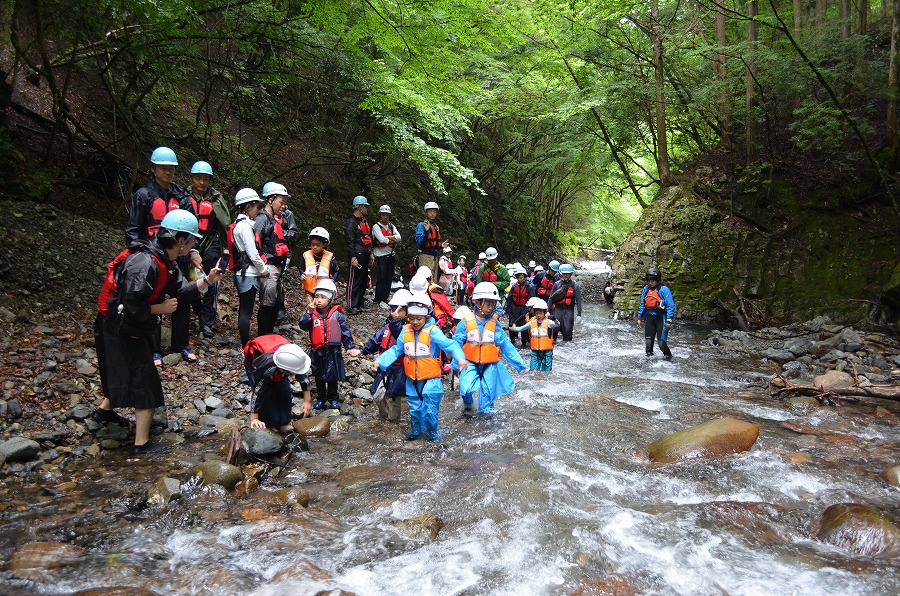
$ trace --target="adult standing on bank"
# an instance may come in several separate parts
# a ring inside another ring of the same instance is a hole
[[[655,267],[650,267],[645,276],[646,284],[643,289],[639,308],[636,316],[638,329],[642,328],[642,319],[646,320],[646,325],[644,330],[646,354],[648,358],[653,356],[654,346],[654,339],[658,339],[660,348],[664,355],[665,360],[672,360],[672,353],[667,343],[668,329],[672,322],[675,312],[675,302],[670,289],[666,286],[661,284],[661,271]]]
[[[391,289],[396,261],[395,248],[396,243],[400,241],[401,237],[395,225],[390,222],[392,212],[389,205],[382,205],[379,209],[379,215],[380,221],[374,226],[373,233],[375,245],[373,251],[376,267],[377,276],[376,280],[374,300],[382,309],[391,310],[387,302]]]
[[[440,273],[438,262],[439,255],[442,248],[449,246],[449,241],[442,241],[440,229],[436,222],[439,211],[439,205],[435,202],[431,201],[424,204],[425,219],[417,224],[415,235],[415,240],[419,250],[419,266],[427,266],[432,272],[432,279],[439,280]]]
[[[344,228],[348,249],[348,256],[350,260],[349,275],[347,286],[347,300],[348,314],[352,315],[361,312],[369,311],[365,306],[365,292],[367,287],[369,269],[374,263],[374,255],[371,251],[373,243],[371,228],[365,217],[368,212],[369,202],[365,196],[359,195],[354,198],[352,203],[353,213],[344,223]]]
[[[290,196],[284,186],[278,183],[269,183],[263,198],[267,203],[254,220],[254,229],[259,235],[261,248],[269,275],[259,280],[258,335],[265,335],[273,333],[276,323],[279,304],[283,302],[281,280],[283,270],[289,251],[282,226],[281,217]]]

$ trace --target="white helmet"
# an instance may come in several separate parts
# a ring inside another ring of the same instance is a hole
[[[539,298],[535,297],[530,297],[527,301],[525,305],[525,306],[529,308],[533,307],[535,301]]]
[[[420,277],[427,279],[432,277],[432,271],[430,267],[424,266],[420,266],[417,270],[415,276]]]
[[[473,314],[471,310],[468,306],[463,305],[460,306],[454,311],[453,318],[457,320],[463,320],[464,318]]]
[[[409,285],[411,293],[423,292],[427,291],[429,285],[427,278],[421,276],[417,273],[410,281]]]
[[[308,236],[310,238],[317,237],[323,239],[326,243],[330,243],[330,234],[325,228],[321,227],[314,227],[310,232]]]
[[[391,208],[389,205],[382,205],[379,209],[379,213],[385,213],[390,214],[392,213]]]
[[[484,254],[486,259],[491,260],[496,259],[498,256],[498,252],[495,247],[490,247],[485,250]]]
[[[534,271],[537,272],[542,272],[544,271],[544,267],[541,265],[537,265],[534,267]]]
[[[530,260],[528,266],[528,267],[533,269],[536,267],[536,263],[534,260]]]
[[[548,310],[548,306],[546,301],[540,298],[535,298],[531,308],[543,310]]]
[[[279,183],[270,182],[264,186],[264,196],[268,198],[274,196],[290,196],[287,191],[286,187]]]
[[[319,281],[315,287],[314,293],[330,293],[330,299],[334,299],[337,294],[337,290],[334,282],[330,279],[324,279]]]
[[[490,299],[499,301],[500,297],[496,286],[490,282],[481,282],[476,285],[473,291],[472,300],[486,299]]]
[[[480,252],[478,256],[478,259],[483,260],[487,257],[486,256],[485,252]]]
[[[407,289],[401,288],[396,291],[393,295],[388,303],[391,306],[406,306],[408,303],[412,295]]]
[[[249,188],[242,188],[235,194],[235,206],[240,206],[247,203],[254,202],[260,202],[261,200],[256,190]]]
[[[515,268],[524,270],[524,266],[519,262],[515,262],[514,265]]]
[[[309,371],[311,363],[310,359],[300,346],[293,344],[285,344],[276,349],[273,356],[274,363],[279,368],[287,371],[293,374],[305,374]]]
[[[430,209],[435,209],[439,210],[439,206],[436,202],[432,201],[428,202],[424,205],[424,211],[426,211]]]
[[[431,307],[432,303],[430,298],[426,292],[413,292],[409,300],[407,307],[407,313],[410,315],[427,315]]]
[[[447,246],[442,249],[444,254],[448,253],[452,253],[453,252],[451,247],[449,246]]]

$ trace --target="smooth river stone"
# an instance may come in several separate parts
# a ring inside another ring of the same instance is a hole
[[[900,558],[900,527],[897,520],[878,510],[862,504],[846,503],[834,505],[826,509],[814,531],[818,539],[855,554],[884,558]]]
[[[754,444],[758,437],[760,429],[756,424],[728,418],[709,421],[693,427],[679,431],[656,441],[646,447],[651,461],[659,463],[671,463],[684,460],[697,459],[715,459],[749,450]]]

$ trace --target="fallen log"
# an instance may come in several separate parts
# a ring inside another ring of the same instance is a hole
[[[786,394],[810,396],[815,397],[822,403],[833,403],[834,399],[857,402],[861,398],[874,398],[900,401],[900,385],[883,385],[855,386],[844,388],[826,388],[818,386],[801,385],[793,383],[778,374],[770,383],[770,396],[780,398]]]

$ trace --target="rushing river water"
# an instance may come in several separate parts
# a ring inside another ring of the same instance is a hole
[[[167,472],[153,462],[103,463],[83,472],[77,496],[56,497],[36,491],[30,509],[6,513],[0,543],[7,555],[13,546],[32,540],[68,540],[89,548],[90,558],[31,584],[5,576],[3,592],[63,594],[93,586],[136,585],[162,594],[310,594],[339,588],[359,595],[410,594],[900,594],[900,569],[894,564],[853,556],[813,539],[810,529],[830,504],[854,501],[897,510],[897,492],[879,480],[876,474],[897,459],[897,436],[871,416],[840,416],[823,408],[803,421],[857,437],[850,452],[778,426],[793,416],[777,402],[746,390],[747,381],[761,378],[758,363],[734,361],[703,342],[705,330],[682,324],[672,331],[673,362],[645,358],[642,337],[631,322],[612,320],[608,307],[588,304],[574,342],[557,346],[552,373],[522,373],[515,393],[497,400],[499,414],[490,419],[461,417],[461,401],[448,390],[442,407],[440,444],[404,443],[400,427],[383,422],[356,424],[349,433],[310,440],[311,450],[295,457],[286,473],[262,489],[298,484],[308,487],[313,498],[310,509],[270,516],[247,513],[259,505],[210,486],[186,492],[182,501],[132,514],[110,502],[107,495],[123,485],[148,486]],[[650,465],[635,450],[674,431],[725,415],[759,423],[762,433],[752,450],[720,461],[661,466]],[[407,535],[397,522],[425,514],[437,515],[445,525],[435,540]],[[209,438],[209,451],[215,451],[222,439]]]

